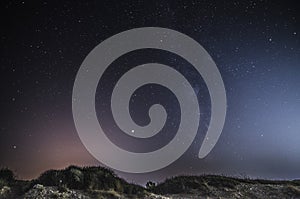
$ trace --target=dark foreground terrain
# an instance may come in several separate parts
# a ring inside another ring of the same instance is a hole
[[[50,170],[43,173],[39,178],[29,181],[24,181],[15,179],[13,172],[7,169],[0,169],[0,199],[19,198],[35,199],[50,198],[70,198],[74,199],[78,198],[85,199],[93,198],[97,199],[104,198],[144,198],[149,199],[186,198],[281,198],[300,198],[300,180],[288,181],[279,181],[240,179],[222,176],[209,175],[197,176],[179,176],[168,179],[163,182],[156,185],[152,182],[148,182],[146,188],[133,184],[129,183],[115,175],[113,171],[102,167],[83,167],[71,166],[63,170]]]

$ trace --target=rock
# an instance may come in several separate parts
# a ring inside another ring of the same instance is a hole
[[[31,189],[25,194],[24,199],[41,199],[48,198],[65,199],[69,198],[76,199],[91,199],[88,196],[80,192],[81,191],[70,190],[66,188],[64,188],[64,191],[60,191],[63,189],[60,189],[57,187],[44,186],[39,184],[35,185],[34,185],[32,189]]]
[[[0,190],[0,198],[4,198],[8,197],[11,193],[11,188],[7,186],[3,186]]]

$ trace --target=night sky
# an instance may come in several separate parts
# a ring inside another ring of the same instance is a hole
[[[134,51],[118,58],[105,73],[98,85],[96,97],[96,108],[98,119],[109,132],[107,136],[120,147],[136,152],[153,151],[161,147],[173,138],[178,125],[180,113],[177,100],[169,90],[157,85],[150,85],[139,88],[131,99],[130,104],[132,118],[139,126],[149,123],[147,112],[151,104],[160,103],[167,109],[168,117],[164,131],[148,140],[135,139],[119,131],[111,117],[109,99],[104,98],[111,94],[112,86],[127,70],[142,63],[157,62],[179,68],[181,73],[191,82],[199,100],[202,116],[197,136],[192,145],[180,159],[162,170],[143,174],[132,174],[116,171],[117,174],[131,182],[144,183],[149,180],[160,181],[168,177],[181,174],[221,174],[245,177],[279,179],[300,179],[300,6],[294,1],[164,1],[42,1],[34,3],[26,1],[1,1],[0,62],[1,71],[0,122],[0,167],[7,167],[15,171],[18,177],[24,179],[34,178],[47,169],[60,169],[72,164],[83,166],[104,166],[90,154],[81,142],[75,128],[72,113],[72,91],[75,78],[81,64],[92,49],[107,38],[123,31],[141,27],[159,27],[168,28],[184,33],[201,44],[213,58],[222,76],[227,94],[227,116],[222,134],[217,144],[208,156],[203,159],[198,159],[198,152],[210,120],[210,102],[207,89],[200,75],[195,72],[187,61],[173,54],[161,50],[147,49]]]

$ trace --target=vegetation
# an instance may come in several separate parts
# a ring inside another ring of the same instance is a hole
[[[71,166],[63,170],[50,170],[43,173],[35,182],[36,183],[41,184],[47,186],[57,186],[62,188],[65,187],[69,189],[86,190],[86,191],[97,190],[103,190],[107,191],[112,190],[118,193],[126,194],[131,195],[141,194],[144,192],[144,188],[140,186],[133,184],[128,183],[123,179],[117,177],[113,171],[107,168],[101,167],[85,167],[83,168],[75,166]]]
[[[12,198],[14,194],[19,195],[21,195],[27,191],[30,187],[30,182],[28,181],[16,180],[15,176],[13,172],[7,168],[2,168],[4,169],[0,169],[0,199],[5,198]]]
[[[201,193],[202,196],[217,198],[221,196],[225,198],[269,198],[300,198],[300,180],[286,181],[280,181],[256,179],[240,179],[231,177],[212,175],[204,175],[202,176],[179,176],[168,179],[154,187],[150,188],[152,192],[157,194],[168,195],[175,194],[179,195],[186,194],[197,194]],[[236,195],[238,193],[241,195]]]
[[[39,184],[45,186],[50,186],[57,187],[59,192],[63,192],[69,190],[69,189],[82,190],[89,193],[95,196],[100,194],[98,193],[109,195],[116,193],[116,195],[120,194],[131,195],[138,195],[142,197],[145,193],[145,188],[141,187],[141,186],[126,182],[124,179],[117,177],[113,171],[107,168],[101,167],[85,167],[83,168],[75,166],[70,166],[65,169],[61,170],[49,170],[43,173],[35,180],[29,181],[16,180],[14,175],[12,171],[6,168],[0,170],[0,190],[6,191],[4,193],[0,194],[0,198],[9,198],[10,196],[6,194],[13,192],[16,195],[22,195],[34,186],[34,185]]]
[[[147,191],[148,189],[151,193],[155,188],[156,184],[154,182],[150,181],[149,180],[146,184]]]
[[[8,168],[4,168],[0,170],[0,178],[2,181],[3,182],[9,183],[14,181],[15,179],[14,173],[10,170]]]
[[[212,197],[239,198],[237,197],[256,198],[300,198],[300,180],[288,181],[275,181],[256,179],[258,180],[247,179],[241,179],[223,176],[210,175],[196,176],[179,176],[170,178],[158,184],[148,180],[145,188],[135,184],[129,183],[115,175],[113,171],[107,168],[101,167],[86,167],[70,166],[62,170],[49,170],[41,174],[37,179],[30,181],[17,180],[13,172],[6,168],[0,170],[0,199],[17,198],[25,194],[26,198],[36,198],[38,194],[47,194],[38,196],[42,198],[48,197],[48,193],[58,198],[63,198],[67,197],[76,198],[81,194],[94,198],[146,198],[152,194],[165,195],[177,195],[183,198],[189,194],[199,196]]]

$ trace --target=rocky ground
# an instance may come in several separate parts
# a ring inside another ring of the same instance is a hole
[[[295,186],[291,185],[287,186],[285,185],[263,184],[256,184],[242,183],[233,188],[224,188],[222,189],[214,187],[209,187],[210,191],[210,194],[202,193],[197,190],[190,190],[190,193],[169,194],[163,195],[156,194],[152,193],[148,193],[142,198],[149,199],[192,199],[201,198],[205,199],[212,198],[260,198],[264,199],[269,198],[277,198],[281,199],[288,198],[300,198],[300,186]],[[90,195],[81,191],[69,190],[60,190],[56,187],[45,187],[42,185],[36,185],[26,193],[22,198],[29,199],[59,198],[89,199],[94,197]],[[113,191],[107,191],[100,194],[95,198],[136,198],[133,196],[128,196],[117,193]]]
[[[181,198],[190,199],[200,198],[198,199],[205,198],[229,198],[227,199],[234,198],[248,198],[265,199],[270,198],[277,199],[275,198],[281,199],[300,198],[300,187],[290,186],[286,187],[285,185],[257,185],[247,184],[241,183],[243,184],[239,185],[234,189],[228,189],[226,188],[222,190],[211,187],[211,194],[207,195],[202,195],[202,193],[196,192],[192,194],[174,194],[166,195],[167,198],[177,199]]]
[[[190,198],[188,199],[197,198],[255,198],[259,199],[276,198],[281,199],[296,198],[300,198],[300,181],[274,181],[262,180],[240,179],[233,178],[221,176],[181,176],[168,180],[154,188],[154,191],[162,194],[167,197],[176,199],[179,198]],[[170,190],[169,193],[165,191],[165,189]],[[177,194],[172,194],[173,191]]]
[[[72,190],[66,189],[63,190],[58,188],[59,187],[51,187],[49,186],[47,187],[39,184],[35,184],[32,189],[25,193],[24,198],[25,199],[35,199],[54,198],[71,198],[86,199],[91,198],[79,191]]]
[[[201,199],[216,198],[252,198],[263,199],[272,198],[277,199],[300,198],[300,180],[288,181],[255,180],[247,179],[239,179],[230,177],[209,175],[197,176],[182,176],[174,177],[156,185],[155,183],[151,183],[145,188],[138,185],[131,184],[122,179],[117,177],[113,172],[105,168],[97,167],[82,168],[73,166],[62,170],[54,170],[48,171],[43,174],[37,179],[30,181],[23,181],[14,179],[12,173],[8,170],[0,170],[0,199],[17,199],[21,198],[28,199],[42,199],[46,198],[65,199],[98,199],[102,198],[121,199],[141,198],[150,199],[176,199],[183,198],[192,199],[197,198]]]
[[[186,193],[166,194],[162,195],[148,192],[145,192],[143,198],[148,199],[179,199],[184,198],[189,199],[204,198],[202,199],[215,198],[263,198],[261,199],[270,198],[277,198],[281,199],[288,198],[300,198],[300,186],[293,185],[279,184],[259,184],[245,183],[241,183],[232,188],[226,188],[228,187],[221,188],[207,185],[209,192],[202,192],[196,189],[191,189]],[[128,196],[124,194],[119,194],[113,190],[103,191],[98,190],[96,195],[89,192],[85,192],[80,190],[71,190],[67,188],[62,189],[57,187],[49,186],[45,186],[38,184],[36,184],[28,191],[22,196],[17,197],[19,198],[30,199],[43,199],[47,198],[66,199],[68,198],[73,199],[108,198],[125,198],[123,199],[131,198],[139,198],[132,195]],[[0,195],[4,196],[3,198],[9,197],[10,189],[9,187],[3,187],[0,192]]]

